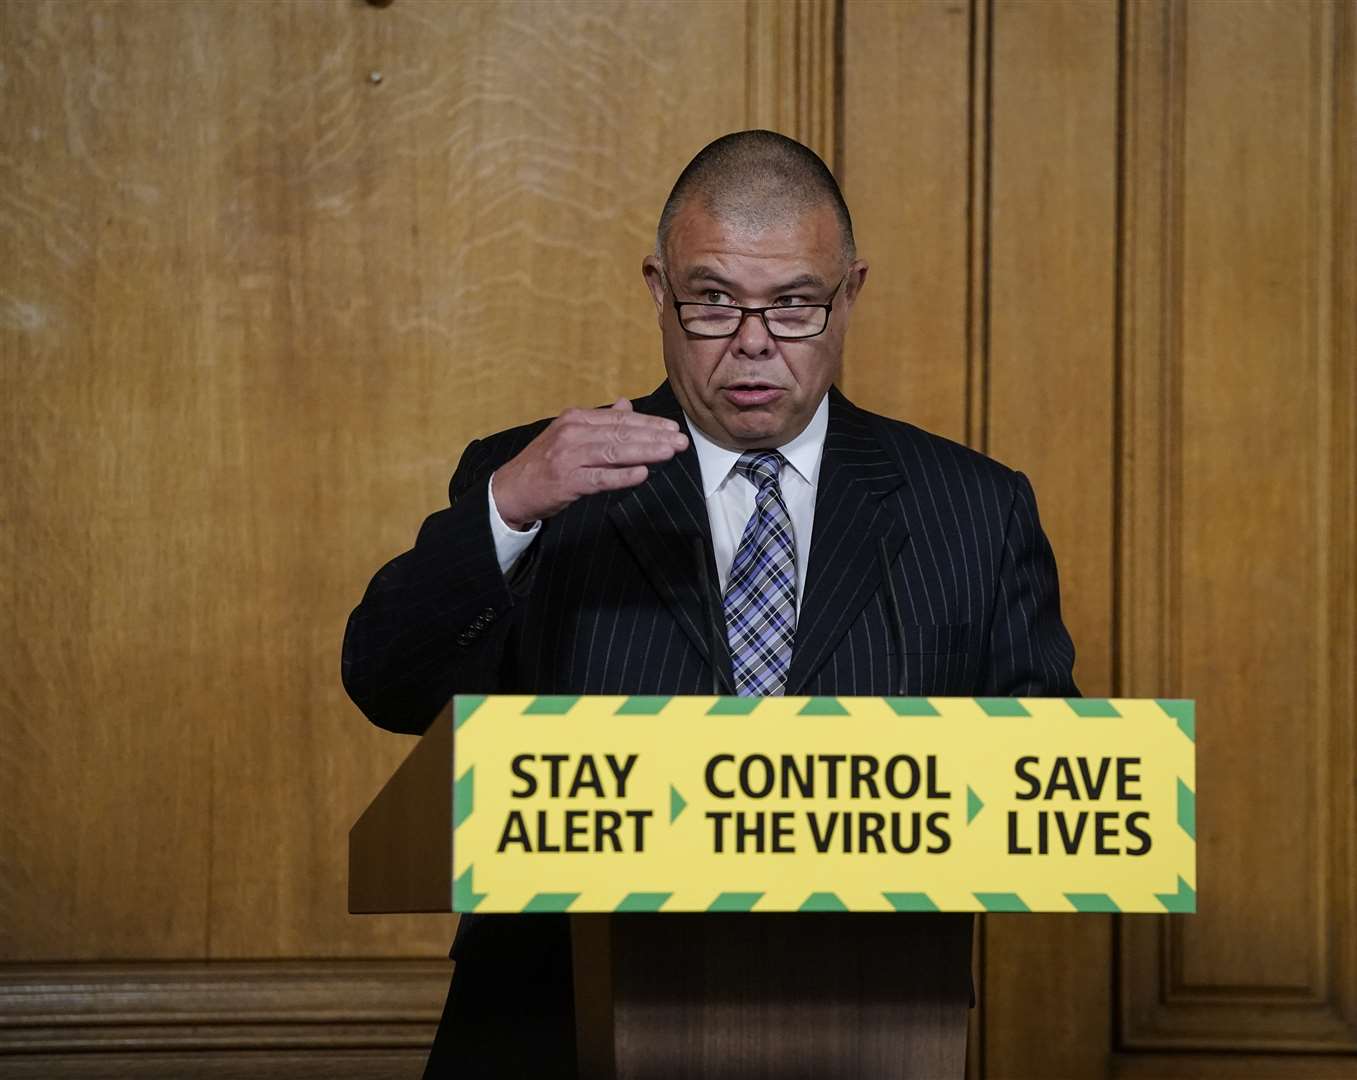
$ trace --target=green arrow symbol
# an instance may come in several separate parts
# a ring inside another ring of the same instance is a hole
[[[674,785],[671,784],[670,791],[670,822],[673,823],[686,807],[687,803],[683,798]]]
[[[967,824],[969,825],[983,808],[985,804],[968,784],[967,786]]]

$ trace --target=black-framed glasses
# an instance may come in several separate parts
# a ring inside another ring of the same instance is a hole
[[[671,298],[681,326],[689,335],[705,338],[728,338],[736,335],[747,317],[754,315],[759,317],[769,335],[775,339],[797,340],[815,337],[824,332],[827,326],[835,297],[846,279],[846,274],[835,287],[827,302],[818,304],[799,304],[752,307],[678,300],[671,288]]]

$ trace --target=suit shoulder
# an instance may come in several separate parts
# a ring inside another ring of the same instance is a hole
[[[518,453],[550,424],[552,418],[543,418],[530,423],[517,426],[487,435],[474,440],[472,444],[487,460],[493,461],[495,467],[510,459]]]
[[[541,419],[528,424],[518,426],[475,439],[465,448],[449,485],[450,500],[454,503],[461,494],[483,482],[486,477],[517,454],[550,423],[551,419]]]
[[[961,479],[971,478],[976,482],[1009,490],[1020,481],[1020,474],[1005,464],[961,443],[926,430],[908,422],[872,413],[864,413],[883,440],[900,458],[907,471],[943,472]]]

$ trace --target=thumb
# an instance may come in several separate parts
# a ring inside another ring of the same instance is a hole
[[[617,400],[610,408],[618,411],[629,412],[633,411],[633,407],[629,399],[624,397]]]

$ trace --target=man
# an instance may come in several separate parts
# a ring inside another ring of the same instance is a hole
[[[1061,622],[1055,564],[1026,478],[964,447],[857,408],[835,390],[849,316],[869,271],[856,255],[850,215],[831,173],[811,150],[771,131],[728,134],[702,150],[680,175],[660,217],[656,250],[642,265],[661,329],[667,380],[652,395],[499,433],[469,445],[450,484],[451,506],[426,519],[414,548],[379,571],[349,622],[342,661],[346,689],[371,720],[394,731],[421,732],[455,692],[657,694],[763,694],[1074,695],[1072,643]],[[563,916],[464,918],[453,950],[458,967],[427,1075],[455,1056],[460,1076],[571,1075],[573,1054],[569,935]]]

